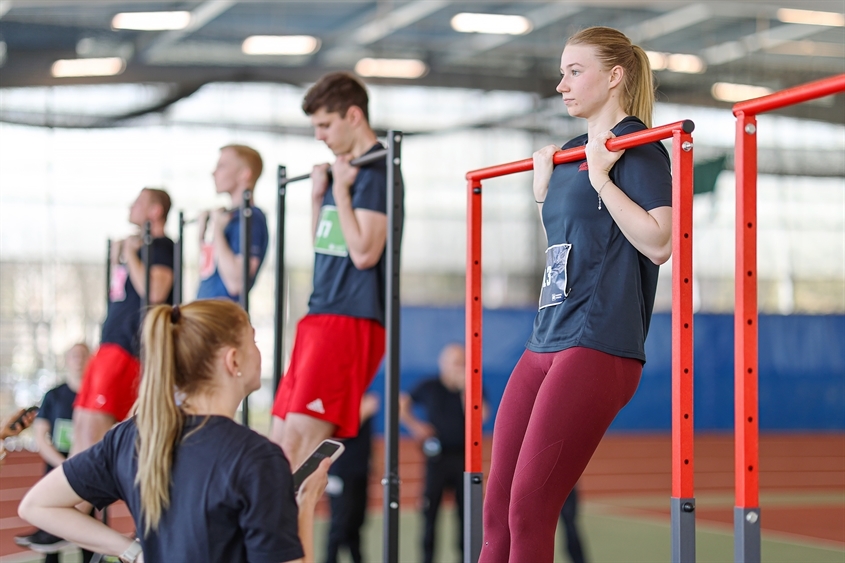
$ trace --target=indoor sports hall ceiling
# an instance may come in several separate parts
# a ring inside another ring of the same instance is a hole
[[[304,85],[330,70],[355,70],[370,83],[526,91],[551,98],[558,79],[559,54],[566,37],[578,29],[599,24],[618,28],[651,53],[659,85],[659,101],[729,108],[731,96],[749,97],[845,72],[845,1],[818,0],[721,2],[687,2],[630,0],[577,2],[412,0],[268,1],[211,0],[170,2],[139,0],[1,0],[0,5],[0,89],[67,84],[135,83],[164,85],[161,96],[120,116],[124,118],[162,109],[211,82],[274,82]],[[786,114],[845,124],[845,100],[839,96],[786,110]],[[136,12],[172,12],[163,20],[161,14],[139,22],[117,15]],[[504,19],[478,18],[477,14],[518,16]]]

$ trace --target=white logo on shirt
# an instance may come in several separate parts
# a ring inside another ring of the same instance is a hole
[[[306,408],[310,410],[321,414],[325,414],[324,406],[322,400],[319,398],[311,402],[306,405]]]

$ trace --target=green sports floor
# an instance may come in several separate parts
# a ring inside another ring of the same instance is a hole
[[[668,518],[661,515],[617,515],[618,503],[612,505],[587,501],[582,504],[579,520],[589,562],[657,563],[670,561],[670,528]],[[768,563],[845,563],[845,546],[833,542],[774,532],[763,531],[762,560]],[[733,541],[731,525],[697,522],[696,527],[697,562],[733,562]],[[442,511],[438,524],[437,563],[460,563],[460,554],[457,548],[457,521],[453,508]],[[420,535],[422,520],[416,512],[403,511],[400,518],[400,562],[413,563],[420,561]],[[366,562],[382,562],[382,520],[380,512],[370,512],[363,530],[363,551]],[[322,563],[324,556],[324,542],[328,524],[324,521],[319,521],[316,532],[317,561]],[[33,563],[43,560],[31,553],[0,558],[2,562]],[[563,538],[559,531],[554,562],[565,562],[570,560],[564,555]],[[78,563],[78,552],[69,549],[63,556],[62,563]],[[346,553],[342,553],[340,561],[351,562]],[[628,507],[643,503],[630,501]],[[832,498],[831,502],[839,503],[842,499]]]

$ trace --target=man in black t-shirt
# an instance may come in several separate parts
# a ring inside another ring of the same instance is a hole
[[[107,315],[102,327],[101,343],[88,364],[83,381],[74,403],[73,420],[73,440],[71,456],[96,444],[114,424],[125,419],[136,399],[140,375],[140,349],[139,333],[142,321],[141,302],[145,291],[145,266],[141,258],[142,238],[137,234],[112,244],[112,268]],[[173,261],[174,243],[163,233],[171,202],[168,193],[160,189],[144,188],[130,208],[129,221],[141,229],[149,221],[153,238],[150,250],[150,283],[148,304],[172,303]]]
[[[345,448],[344,452],[330,467],[326,493],[329,497],[331,517],[326,556],[326,563],[337,563],[339,549],[345,546],[349,551],[353,563],[360,563],[364,560],[361,553],[360,530],[364,523],[368,500],[368,485],[372,444],[372,426],[373,418],[379,409],[379,396],[371,391],[362,396],[360,411],[361,425],[357,436],[343,441]]]
[[[61,464],[66,458],[70,449],[73,431],[72,426],[73,404],[82,380],[85,367],[89,359],[90,351],[86,343],[76,343],[65,354],[66,382],[59,385],[48,391],[44,396],[33,424],[34,437],[40,455],[45,462],[45,474]],[[44,563],[59,563],[58,551],[69,543],[64,540],[40,529],[31,534],[15,537],[15,543],[46,555]],[[83,549],[81,560],[85,563],[91,560],[93,553]]]
[[[414,438],[422,444],[423,452],[427,458],[423,508],[425,523],[423,538],[424,563],[432,563],[434,554],[436,520],[444,491],[450,489],[454,493],[460,524],[457,535],[459,547],[463,553],[463,501],[465,350],[463,345],[454,343],[444,347],[439,356],[439,376],[421,381],[409,395],[403,393],[400,397],[400,419]],[[413,413],[413,406],[419,406],[424,411],[427,422],[419,419]],[[486,400],[482,405],[482,417],[486,419],[488,410]]]

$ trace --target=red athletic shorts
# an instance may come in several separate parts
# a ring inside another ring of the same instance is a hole
[[[118,421],[125,420],[137,398],[140,378],[140,361],[117,344],[103,343],[88,362],[82,382],[74,403],[74,407],[110,414]]]
[[[375,320],[328,314],[314,314],[303,317],[298,324],[290,364],[277,392],[272,414],[282,419],[289,413],[299,413],[330,422],[337,426],[334,436],[340,438],[354,437],[358,434],[360,413],[360,400],[375,376],[385,351],[385,329]]]

